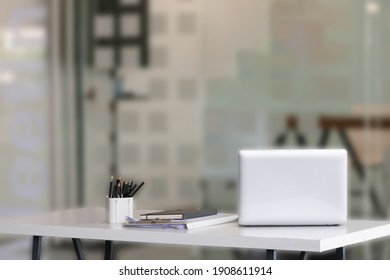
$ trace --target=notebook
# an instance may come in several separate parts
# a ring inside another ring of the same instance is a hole
[[[213,215],[196,218],[192,218],[187,220],[138,220],[133,218],[127,217],[126,222],[122,223],[123,226],[129,228],[144,228],[167,229],[194,229],[198,228],[205,227],[227,223],[234,222],[237,220],[237,214],[222,213],[218,213]]]
[[[243,150],[239,152],[239,199],[238,204],[239,212],[238,224],[244,226],[279,225],[334,225],[346,223],[347,217],[347,151],[342,149],[313,149],[301,150]]]

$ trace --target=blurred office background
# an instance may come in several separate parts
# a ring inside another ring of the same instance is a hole
[[[0,187],[0,217],[7,217],[75,207],[94,206],[103,207],[110,175],[146,181],[146,186],[137,196],[136,207],[140,209],[159,209],[187,206],[211,206],[223,211],[236,211],[237,150],[245,148],[306,147],[343,147],[349,150],[349,217],[354,218],[388,219],[390,178],[390,81],[388,74],[390,67],[390,2],[385,0],[87,0],[13,0],[0,3],[0,172],[2,180]],[[116,258],[170,258],[174,259],[251,257],[246,252],[238,250],[122,244]],[[31,240],[12,236],[0,236],[0,259],[28,259]],[[379,241],[349,249],[349,259],[390,259],[390,248],[386,241]],[[43,258],[74,258],[72,244],[62,240],[46,240]],[[86,241],[86,258],[101,258],[103,251],[99,244]]]

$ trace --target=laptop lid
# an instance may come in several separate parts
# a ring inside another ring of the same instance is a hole
[[[238,204],[239,210],[238,224],[247,226],[266,225],[332,225],[345,223],[347,219],[347,151],[342,149],[310,149],[306,150],[240,150],[239,155],[239,200]]]

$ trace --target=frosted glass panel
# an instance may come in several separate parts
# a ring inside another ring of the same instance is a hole
[[[49,140],[49,115],[48,104],[49,100],[48,87],[48,76],[46,56],[47,52],[47,31],[46,27],[47,15],[47,7],[42,1],[15,1],[1,4],[0,21],[0,176],[3,181],[0,187],[0,216],[41,211],[48,208],[50,195],[49,183],[50,179],[49,158],[49,148],[51,144]]]
[[[219,0],[210,0],[205,11],[208,19],[206,37],[206,48],[207,60],[209,100],[211,104],[233,107],[253,107],[284,112],[298,111],[343,113],[352,109],[354,105],[364,101],[363,59],[364,51],[362,44],[367,37],[375,36],[374,25],[363,28],[367,20],[363,16],[364,1],[359,0],[339,1],[320,0],[306,1],[275,0],[271,1],[225,1],[223,14],[218,12]],[[369,31],[366,35],[363,30]]]

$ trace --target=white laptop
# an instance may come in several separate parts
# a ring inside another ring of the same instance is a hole
[[[301,150],[240,150],[239,155],[239,200],[238,204],[239,210],[239,224],[243,226],[278,225],[336,225],[346,223],[347,217],[347,151],[342,149],[313,149]]]

